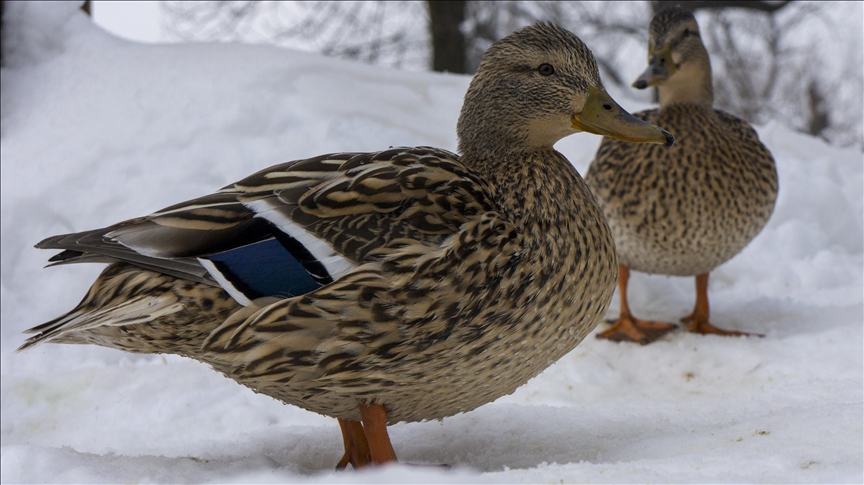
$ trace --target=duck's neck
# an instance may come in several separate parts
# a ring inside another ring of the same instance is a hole
[[[579,175],[566,158],[555,150],[549,149],[502,155],[478,157],[470,154],[463,155],[463,163],[477,172],[490,186],[499,209],[512,223],[525,227],[541,227],[560,222],[562,218],[572,217],[575,212],[568,209],[573,201],[580,200],[580,195],[572,193],[584,184]]]
[[[693,104],[708,107],[713,106],[713,94],[712,73],[707,51],[697,54],[694,59],[682,64],[668,80],[658,87],[658,99],[661,109],[676,104]]]

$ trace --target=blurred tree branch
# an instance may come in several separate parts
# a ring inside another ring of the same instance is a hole
[[[765,1],[743,0],[719,0],[715,1],[707,0],[672,1],[666,0],[651,1],[655,13],[664,8],[677,5],[688,10],[693,11],[704,9],[709,9],[720,10],[728,8],[740,8],[759,11],[769,13],[773,13],[782,9],[792,2],[790,0],[782,1]]]
[[[840,78],[826,73],[818,43],[802,41],[802,22],[821,22],[830,29],[827,11],[833,6],[815,2],[722,0],[716,1],[575,2],[474,0],[470,1],[388,2],[263,2],[241,1],[163,2],[168,36],[181,40],[269,42],[343,58],[397,67],[468,73],[475,71],[485,50],[494,42],[518,28],[539,21],[551,21],[573,31],[592,48],[603,78],[633,100],[647,101],[645,93],[632,90],[628,84],[644,68],[648,25],[654,12],[674,3],[696,12],[713,65],[716,106],[757,124],[776,118],[800,130],[838,143],[864,145],[861,114],[862,71],[860,53],[844,42],[851,57]]]

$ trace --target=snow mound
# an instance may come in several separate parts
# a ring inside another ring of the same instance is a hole
[[[143,45],[120,40],[94,27],[74,3],[6,2],[5,66],[2,70],[2,196],[2,272],[0,278],[2,306],[0,464],[3,482],[101,483],[106,482],[496,483],[509,482],[862,482],[864,311],[864,220],[861,153],[832,147],[774,123],[757,130],[778,161],[781,191],[772,221],[744,252],[712,274],[712,317],[718,325],[767,334],[763,339],[728,339],[675,333],[647,348],[590,339],[511,396],[445,421],[394,425],[390,434],[402,462],[453,465],[451,471],[402,465],[358,473],[331,471],[342,452],[336,421],[257,395],[196,362],[173,356],[138,356],[90,346],[45,345],[17,355],[13,350],[24,341],[21,331],[63,313],[77,303],[101,268],[96,264],[41,270],[50,254],[32,248],[42,237],[100,227],[205,194],[271,164],[337,151],[377,150],[398,145],[432,145],[454,150],[456,120],[469,77],[403,72],[262,46],[236,45]],[[674,321],[691,310],[693,280],[633,274],[631,306],[643,317]],[[584,174],[600,138],[582,134],[564,140],[557,146]]]

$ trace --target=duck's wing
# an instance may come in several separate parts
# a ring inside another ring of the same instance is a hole
[[[119,261],[125,261],[147,269],[186,279],[213,285],[218,285],[197,257],[213,254],[254,243],[270,237],[266,222],[255,219],[254,214],[237,201],[233,194],[216,193],[164,209],[151,215],[121,222],[108,227],[46,238],[34,247],[41,249],[61,249],[65,250],[49,259],[49,266],[85,262],[107,263]],[[170,212],[175,209],[179,211],[176,217]],[[185,210],[180,208],[186,203]]]
[[[125,221],[103,229],[50,237],[35,247],[65,250],[49,260],[54,263],[126,261],[148,269],[222,287],[241,303],[265,296],[297,296],[334,281],[371,257],[371,253],[392,241],[406,239],[438,245],[473,217],[494,208],[487,184],[460,163],[458,156],[442,149],[424,148],[397,148],[375,153],[339,153],[290,162],[265,169],[210,195],[175,205],[142,218]]]

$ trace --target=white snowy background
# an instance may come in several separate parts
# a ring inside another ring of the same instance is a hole
[[[45,236],[100,227],[208,193],[268,165],[330,152],[380,149],[400,145],[433,145],[455,150],[455,123],[469,77],[391,70],[264,46],[238,45],[147,45],[121,40],[99,29],[73,4],[7,4],[0,140],[2,159],[2,307],[0,463],[2,483],[263,482],[348,483],[770,482],[863,483],[864,364],[862,152],[836,148],[773,123],[756,129],[777,160],[781,191],[771,223],[741,254],[711,274],[712,320],[720,326],[764,333],[766,338],[724,338],[675,333],[650,346],[609,343],[590,336],[574,351],[514,393],[474,411],[435,422],[399,424],[389,428],[396,452],[403,463],[453,465],[451,470],[400,465],[356,473],[332,471],[343,447],[337,422],[258,395],[194,361],[173,356],[139,356],[91,346],[44,345],[20,354],[13,352],[23,341],[22,331],[73,308],[102,268],[97,264],[41,269],[51,253],[31,248]],[[673,321],[690,312],[694,297],[692,279],[635,274],[631,281],[631,307],[642,317]],[[564,140],[557,146],[584,174],[600,138],[581,134]],[[632,111],[647,107],[624,103]],[[617,295],[609,315],[617,312]]]

